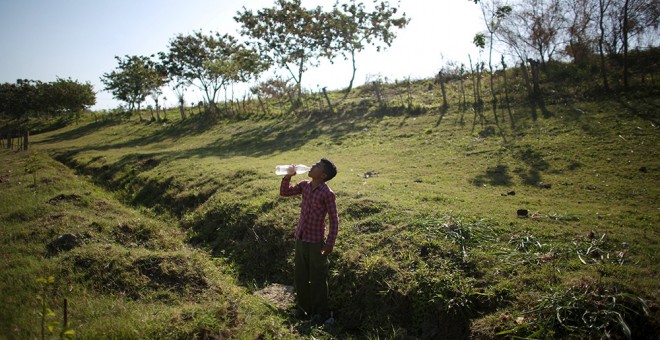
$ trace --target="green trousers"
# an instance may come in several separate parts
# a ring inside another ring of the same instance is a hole
[[[306,312],[308,316],[313,316],[317,314],[324,318],[329,317],[328,308],[328,260],[326,256],[321,255],[321,250],[324,243],[307,243],[296,239],[295,254],[294,282],[296,294],[296,301],[299,308]]]

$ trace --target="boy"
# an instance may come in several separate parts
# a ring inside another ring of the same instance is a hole
[[[307,175],[312,179],[303,181],[290,186],[291,177],[296,174],[293,165],[289,170],[288,174],[283,177],[280,188],[280,196],[302,195],[301,210],[295,233],[296,242],[295,251],[294,285],[296,293],[296,300],[301,316],[311,316],[313,322],[320,323],[329,318],[328,307],[328,261],[327,256],[332,252],[338,232],[338,215],[336,205],[336,196],[326,183],[336,176],[337,171],[336,167],[330,160],[323,158],[311,168]],[[325,221],[326,214],[329,218],[329,231],[326,239],[325,234],[326,225]]]

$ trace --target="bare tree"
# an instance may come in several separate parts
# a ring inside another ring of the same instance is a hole
[[[559,38],[564,21],[563,11],[561,5],[560,0],[522,0],[515,5],[512,5],[512,12],[500,23],[500,27],[495,34],[499,39],[514,49],[523,60],[528,58],[539,59],[543,65],[548,61],[552,60],[554,55],[561,46],[562,42]]]

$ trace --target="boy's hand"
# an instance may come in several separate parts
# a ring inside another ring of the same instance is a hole
[[[324,256],[328,256],[333,250],[333,245],[324,244],[321,250],[321,255]]]
[[[288,169],[288,170],[287,176],[291,176],[289,177],[296,175],[296,172],[295,165],[292,164]]]

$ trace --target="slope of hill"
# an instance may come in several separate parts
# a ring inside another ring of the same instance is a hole
[[[293,236],[299,201],[278,197],[279,179],[273,173],[274,164],[312,163],[324,156],[333,159],[340,172],[329,184],[337,194],[341,220],[339,241],[331,259],[331,301],[337,323],[332,330],[311,330],[316,337],[397,337],[452,338],[508,336],[555,337],[645,336],[658,333],[659,190],[660,162],[657,95],[584,102],[558,95],[547,102],[547,116],[534,119],[528,107],[519,104],[495,122],[490,111],[483,111],[484,119],[473,111],[439,107],[437,90],[425,80],[410,85],[392,84],[382,92],[391,91],[388,104],[380,107],[371,89],[361,88],[331,113],[320,106],[301,112],[222,116],[196,115],[184,122],[171,117],[164,123],[93,119],[33,137],[33,150],[28,154],[3,152],[3,221],[7,226],[2,237],[8,247],[2,269],[4,298],[2,314],[4,334],[35,332],[37,324],[28,320],[37,309],[28,297],[39,291],[34,276],[56,276],[51,299],[70,297],[72,328],[86,336],[152,337],[168,328],[177,336],[222,334],[231,337],[267,335],[281,337],[304,333],[281,309],[266,310],[244,293],[274,283],[291,284]],[[62,249],[56,244],[63,234],[74,234],[75,243]],[[78,178],[46,155],[77,171]]]

